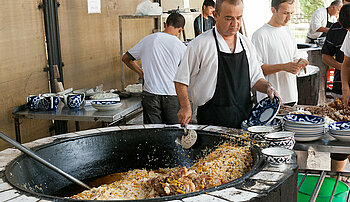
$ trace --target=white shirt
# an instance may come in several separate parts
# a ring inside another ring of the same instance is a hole
[[[269,65],[280,64],[291,62],[298,58],[297,49],[297,45],[293,34],[288,27],[284,26],[280,27],[274,27],[268,24],[265,24],[253,34],[252,41],[257,51],[258,59],[261,64],[265,64]],[[275,88],[282,99],[283,103],[297,102],[298,100],[297,84],[296,75],[292,74],[285,71],[281,71],[273,74],[266,75],[266,80]],[[257,97],[258,101],[259,101],[266,97],[266,94],[261,93],[257,91]]]
[[[328,13],[326,8],[324,7],[317,9],[312,15],[310,22],[309,30],[308,31],[307,36],[313,39],[316,39],[321,36],[323,32],[315,32],[321,27],[326,27],[327,23],[327,15],[328,17],[328,21],[333,23],[337,22],[337,18],[334,16],[330,16]]]
[[[344,52],[344,56],[345,55],[348,57],[350,57],[350,32],[348,31],[346,36],[343,42],[342,46],[340,50]]]
[[[180,65],[174,80],[176,82],[183,83],[189,87],[189,96],[193,103],[195,109],[199,106],[203,105],[213,97],[216,88],[218,67],[218,57],[216,45],[212,30],[208,30],[191,41],[188,46],[184,57]],[[246,51],[249,65],[250,81],[250,86],[253,87],[258,80],[264,77],[256,56],[256,51],[252,43],[245,37],[239,33],[237,33],[237,37],[235,53],[239,53],[243,51],[243,48],[240,43],[240,38]],[[215,27],[216,34],[218,41],[220,51],[228,53],[232,53],[229,47],[222,36],[217,31]]]
[[[128,52],[137,60],[141,59],[143,72],[144,72],[144,83],[143,90],[153,94],[162,95],[176,95],[176,92],[173,80],[176,73],[181,60],[186,50],[186,46],[175,36],[167,33],[162,32],[158,32],[145,37],[131,49]]]

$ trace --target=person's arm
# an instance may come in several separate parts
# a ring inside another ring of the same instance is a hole
[[[327,33],[329,30],[329,28],[325,27],[319,27],[316,31],[316,32],[320,32]]]
[[[350,57],[344,55],[344,60],[341,67],[341,72],[342,90],[342,96],[343,102],[345,106],[348,106],[348,104],[350,100],[350,91],[349,87],[350,73]]]
[[[261,67],[263,71],[264,75],[267,75],[276,73],[281,71],[285,71],[293,74],[297,74],[299,70],[299,65],[297,63],[293,62],[288,62],[290,63],[281,64],[277,64],[273,65],[263,64]]]
[[[259,79],[255,84],[253,87],[254,90],[267,94],[270,98],[271,99],[273,99],[275,95],[276,96],[281,100],[281,104],[282,102],[282,101],[276,90],[274,89],[270,83],[269,83],[264,79]]]
[[[335,68],[336,69],[341,70],[341,67],[342,63],[340,63],[333,58],[335,57],[326,54],[322,54],[322,61],[327,65]]]
[[[176,91],[180,105],[180,109],[177,114],[178,119],[181,126],[185,126],[184,125],[189,123],[191,119],[192,115],[192,112],[188,94],[188,86],[184,84],[178,82],[174,82]]]
[[[134,71],[138,74],[140,78],[143,78],[143,71],[132,59],[131,57],[126,54],[124,54],[122,58],[122,60],[130,69]]]

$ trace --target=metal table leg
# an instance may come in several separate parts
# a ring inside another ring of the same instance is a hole
[[[320,176],[318,181],[317,182],[314,190],[309,201],[310,202],[315,202],[318,195],[320,189],[325,178],[326,174],[324,170],[323,170]]]
[[[338,171],[336,180],[331,196],[330,200],[331,202],[334,196],[337,185],[340,178],[340,174]]]
[[[79,121],[75,121],[76,131],[80,131],[80,126]]]
[[[14,118],[15,126],[16,141],[20,143],[21,143],[21,139],[20,128],[19,118]]]

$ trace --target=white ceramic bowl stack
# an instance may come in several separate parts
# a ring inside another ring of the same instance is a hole
[[[284,116],[284,130],[286,131],[290,131],[295,133],[295,140],[298,141],[312,141],[320,139],[324,134],[325,129],[324,127],[325,123],[325,119],[321,117],[311,115],[301,114],[291,114]]]
[[[328,128],[329,128],[329,134],[340,141],[350,142],[350,122],[348,121],[344,122],[338,122],[330,124]]]
[[[265,135],[265,138],[267,147],[281,147],[292,150],[295,144],[294,132],[286,131],[279,131],[281,132],[276,132]]]
[[[282,147],[269,147],[271,148],[266,148],[262,150],[263,155],[265,156],[270,165],[275,166],[282,166],[289,162],[291,162],[290,161],[292,157],[293,151],[290,150]]]

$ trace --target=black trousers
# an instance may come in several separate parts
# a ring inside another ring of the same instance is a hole
[[[177,113],[179,110],[179,102],[177,96],[161,95],[157,95],[153,94],[143,91],[142,95],[142,99],[143,113],[144,124],[178,124]]]

